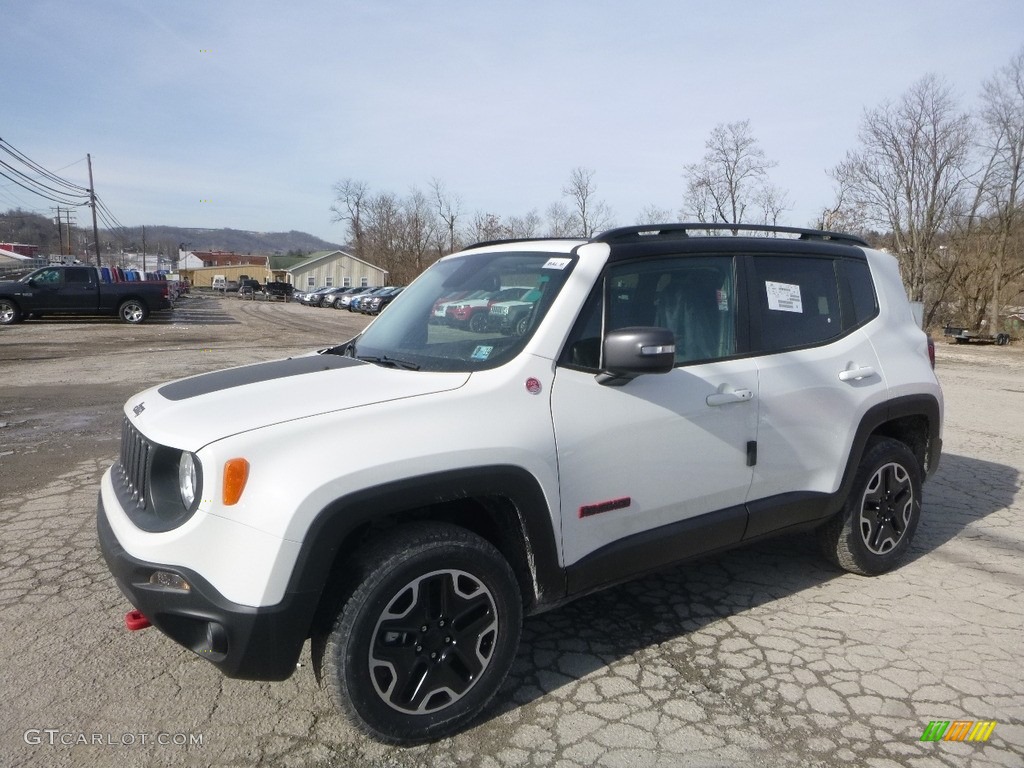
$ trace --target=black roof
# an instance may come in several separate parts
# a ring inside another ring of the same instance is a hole
[[[731,232],[734,237],[740,232],[747,233],[798,235],[796,239],[829,242],[868,247],[868,243],[862,239],[853,235],[829,231],[769,225],[714,223],[673,223],[668,224],[638,225],[607,230],[592,238],[592,242],[618,243],[623,242],[640,242],[666,238],[671,239],[691,238],[690,232],[705,233],[710,237],[712,232]]]
[[[857,236],[832,231],[768,225],[715,223],[670,223],[663,224],[639,225],[610,229],[590,238],[587,242],[606,243],[613,246],[615,252],[624,251],[631,255],[648,252],[665,252],[666,247],[677,249],[686,242],[685,251],[704,251],[735,250],[737,239],[743,239],[745,248],[754,251],[778,251],[783,249],[800,252],[837,252],[831,246],[846,246],[846,255],[856,255],[855,248],[870,247],[868,243]],[[546,238],[532,237],[485,241],[468,246],[463,250],[468,250],[501,244],[557,240],[579,240],[585,238]],[[627,254],[617,253],[620,258]]]

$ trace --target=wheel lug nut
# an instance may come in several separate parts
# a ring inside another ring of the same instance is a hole
[[[422,652],[423,649],[421,645],[416,645],[415,648],[415,650],[417,653]]]
[[[428,626],[424,624],[424,625],[421,626],[421,632],[427,632],[428,630]]]
[[[437,654],[436,652],[432,652],[430,655],[430,658],[434,660],[438,659],[437,658]]]
[[[450,636],[446,636],[445,639],[445,643],[449,643],[449,645],[452,641],[451,637]]]
[[[445,625],[445,621],[446,620],[443,619],[439,620],[438,625],[440,627],[444,627]]]

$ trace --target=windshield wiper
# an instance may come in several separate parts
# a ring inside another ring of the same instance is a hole
[[[389,357],[385,355],[380,357],[370,356],[358,356],[356,359],[384,366],[406,370],[416,371],[420,369],[420,365],[415,363],[394,358]]]

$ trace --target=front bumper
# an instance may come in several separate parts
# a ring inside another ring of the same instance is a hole
[[[129,555],[118,541],[108,521],[101,494],[98,504],[97,526],[100,549],[119,588],[129,601],[155,626],[171,638],[213,664],[229,677],[256,680],[284,680],[292,674],[308,632],[319,595],[311,593],[286,593],[284,599],[272,607],[255,607],[240,605],[224,598],[208,581],[190,569],[146,562]],[[191,587],[188,591],[158,586],[149,582],[156,571],[168,571],[183,577]]]

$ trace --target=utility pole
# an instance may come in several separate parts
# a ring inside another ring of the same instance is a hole
[[[143,278],[147,270],[146,247],[145,229],[145,225],[142,225],[142,266]]]
[[[96,261],[96,267],[101,267],[100,256],[100,247],[98,233],[96,205],[96,198],[92,171],[91,158],[91,154],[87,154],[90,189],[89,187],[90,203],[92,210],[92,215]]]
[[[72,234],[72,229],[71,218],[72,210],[68,208],[64,210],[67,225],[66,229],[67,233],[68,255],[73,255]]]
[[[55,222],[57,226],[60,244],[60,253],[62,257],[64,254],[63,223],[61,217],[61,209],[58,205],[56,208],[56,215]]]

